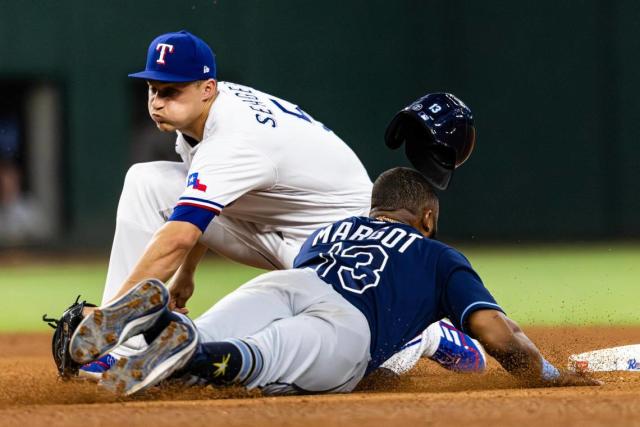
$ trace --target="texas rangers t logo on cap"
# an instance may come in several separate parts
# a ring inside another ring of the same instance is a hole
[[[173,45],[163,43],[159,43],[156,47],[156,51],[160,51],[160,53],[159,57],[156,62],[156,63],[165,65],[165,55],[167,51],[167,49],[169,53],[173,53],[174,47]]]

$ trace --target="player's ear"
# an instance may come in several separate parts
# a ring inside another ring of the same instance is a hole
[[[423,229],[427,233],[427,237],[431,237],[434,233],[436,229],[436,216],[433,210],[429,208],[425,208],[421,220]]]
[[[216,95],[217,91],[217,83],[215,79],[209,79],[201,83],[201,87],[202,101],[208,101]]]

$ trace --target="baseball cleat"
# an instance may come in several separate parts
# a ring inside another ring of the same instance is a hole
[[[78,326],[70,340],[69,349],[72,358],[78,363],[86,364],[102,357],[115,347],[153,324],[167,306],[169,299],[169,292],[161,281],[154,279],[149,279],[141,282],[124,295],[112,302],[91,312]]]
[[[120,358],[113,367],[104,373],[100,383],[104,388],[121,395],[130,395],[144,390],[157,384],[185,366],[195,352],[198,344],[197,332],[194,325],[188,320],[182,322],[172,321],[154,341],[142,352],[134,356]]]
[[[96,382],[100,380],[103,373],[110,369],[117,361],[115,357],[110,354],[107,354],[94,361],[84,365],[80,367],[78,373],[79,377],[85,378]]]
[[[447,322],[439,320],[438,325],[440,329],[440,341],[437,349],[433,355],[428,357],[450,371],[469,373],[479,373],[483,372],[486,366],[486,359],[481,345],[475,340],[455,328]]]

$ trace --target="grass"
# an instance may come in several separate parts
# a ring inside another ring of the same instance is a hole
[[[640,311],[637,306],[640,278],[640,246],[618,245],[589,245],[585,246],[540,246],[476,247],[462,248],[495,297],[511,317],[523,324],[625,324],[640,323]],[[56,317],[80,294],[86,300],[100,303],[106,269],[106,261],[38,263],[0,267],[0,331],[42,331],[48,328],[40,319],[43,313]],[[201,265],[196,278],[196,292],[189,305],[193,316],[198,316],[224,295],[258,274],[259,270],[212,258]]]
[[[33,331],[49,329],[40,317],[45,313],[52,317],[58,317],[75,299],[81,293],[81,298],[99,305],[101,301],[107,263],[105,262],[87,261],[78,264],[69,262],[0,267],[0,331]],[[204,312],[216,301],[250,279],[260,274],[260,270],[221,260],[214,259],[203,262],[196,275],[196,289],[193,297],[188,305],[192,315],[196,316]]]
[[[508,248],[470,249],[465,252],[495,297],[511,317],[523,324],[555,325],[560,324],[582,325],[587,324],[640,324],[640,311],[637,304],[640,290],[640,245],[609,245],[512,247]]]

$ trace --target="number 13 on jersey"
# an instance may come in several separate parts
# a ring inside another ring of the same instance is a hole
[[[338,266],[336,273],[341,284],[344,289],[354,293],[361,294],[370,288],[378,286],[380,279],[380,274],[384,269],[387,263],[389,257],[385,249],[380,245],[356,245],[343,248],[343,242],[338,242],[331,247],[329,251],[320,255],[324,260],[316,269],[319,276],[325,277],[329,274]]]

